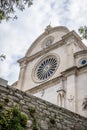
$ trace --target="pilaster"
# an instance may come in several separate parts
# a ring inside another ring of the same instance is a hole
[[[17,87],[18,89],[23,90],[24,84],[25,73],[26,71],[27,60],[25,60],[21,62],[20,65],[20,73],[18,82]]]
[[[67,85],[66,92],[67,90],[66,95],[66,108],[74,112],[78,111],[76,109],[76,98],[77,100],[76,95],[76,75],[74,74],[67,77]]]
[[[74,66],[75,62],[74,64],[75,60],[74,62],[74,49],[75,41],[73,35],[72,37],[66,40],[67,48],[67,68],[69,68],[73,66]]]

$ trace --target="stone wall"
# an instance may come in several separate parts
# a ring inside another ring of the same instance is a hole
[[[1,101],[5,103],[5,109],[10,108],[12,108],[14,105],[19,104],[21,111],[27,114],[29,119],[27,125],[27,130],[33,130],[34,123],[36,123],[33,121],[36,121],[39,129],[38,130],[87,130],[87,118],[81,116],[77,114],[65,109],[52,104],[48,102],[33,96],[21,91],[20,90],[9,87],[0,86],[0,101]],[[9,102],[8,103],[4,101],[7,97],[9,100]],[[34,129],[35,130],[37,130],[38,129]],[[30,113],[31,112],[33,113]]]

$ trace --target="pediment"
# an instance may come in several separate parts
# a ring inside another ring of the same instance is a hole
[[[29,57],[42,50],[47,47],[46,46],[48,47],[51,43],[53,44],[61,40],[63,36],[67,34],[68,32],[69,34],[69,30],[65,27],[63,26],[51,27],[50,25],[46,27],[48,28],[45,29],[45,32],[44,32],[33,42],[31,46],[28,50],[25,56],[28,57]]]

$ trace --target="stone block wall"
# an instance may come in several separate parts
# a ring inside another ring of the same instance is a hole
[[[5,106],[5,109],[12,108],[14,105],[19,104],[20,107],[22,112],[24,112],[28,117],[27,130],[33,130],[33,127],[35,122],[34,122],[35,120],[38,126],[38,130],[87,130],[87,118],[81,116],[77,114],[63,108],[57,106],[48,102],[33,96],[21,91],[20,90],[9,87],[0,86],[0,101],[4,102]],[[7,98],[9,98],[9,102],[7,103],[3,100]]]

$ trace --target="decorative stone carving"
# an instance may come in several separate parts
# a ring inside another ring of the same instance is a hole
[[[42,43],[42,47],[43,49],[48,47],[53,44],[54,40],[54,37],[52,36],[50,36],[46,38]]]
[[[74,96],[72,95],[70,95],[68,99],[69,102],[72,102],[74,100]]]
[[[43,97],[45,93],[45,92],[44,88],[41,92],[41,97]]]
[[[48,25],[45,30],[45,33],[48,34],[49,34],[50,30],[52,29],[51,25]]]
[[[65,100],[65,92],[62,88],[60,91],[58,89],[57,94],[58,92],[57,101],[59,106],[64,107],[65,102],[64,104]]]
[[[77,46],[77,42],[75,38],[73,36],[69,38],[66,40],[67,45],[74,44],[76,46]]]
[[[59,64],[59,57],[54,56],[56,55],[50,54],[52,55],[46,55],[48,56],[44,57],[39,61],[38,60],[37,66],[36,64],[33,70],[32,74],[34,81],[38,82],[42,82],[49,79],[56,71],[57,68]]]

